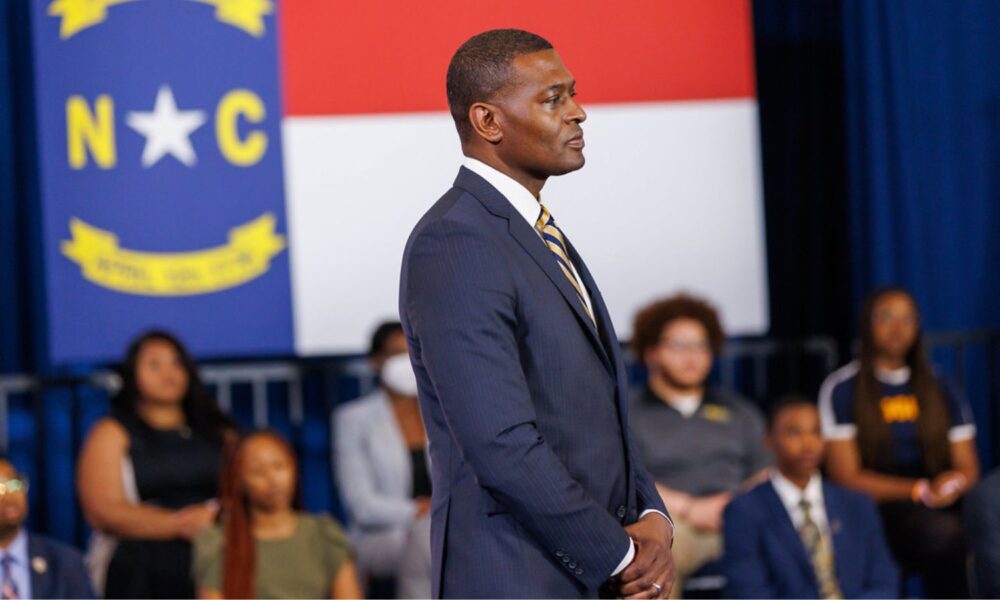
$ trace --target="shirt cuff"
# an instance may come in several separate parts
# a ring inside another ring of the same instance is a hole
[[[611,574],[611,578],[619,574],[634,560],[635,554],[635,545],[631,538],[629,538],[629,547],[626,554],[615,570]]]
[[[849,440],[854,439],[857,435],[857,426],[853,424],[837,424],[824,429],[823,434],[826,439],[838,441]]]
[[[965,424],[952,427],[948,433],[948,440],[953,443],[971,440],[975,438],[977,433],[975,424]]]
[[[671,518],[665,513],[661,511],[654,509],[645,509],[640,515],[640,519],[650,513],[660,514],[669,524],[671,528],[670,548],[672,548],[673,542],[674,541],[675,527],[673,522]]]
[[[634,543],[630,537],[629,539],[629,548],[623,559],[619,564],[615,570],[611,574],[611,578],[619,574],[634,560],[635,554],[635,548]],[[661,515],[671,525],[671,546],[672,548],[673,539],[674,525],[669,516],[661,511],[654,509],[647,509],[642,512],[639,519],[650,513],[655,513]]]

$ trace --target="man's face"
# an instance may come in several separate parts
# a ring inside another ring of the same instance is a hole
[[[776,463],[781,472],[808,479],[818,469],[823,457],[824,443],[821,433],[819,415],[816,407],[808,404],[796,404],[783,409],[777,416],[771,428],[768,439],[769,445],[774,454]]]
[[[537,179],[560,175],[579,169],[584,165],[582,123],[586,118],[586,113],[575,100],[575,81],[553,49],[517,56],[512,63],[515,74],[511,82],[500,93],[495,103],[498,108],[497,118],[503,130],[503,140],[497,147],[497,153],[508,166],[526,173]]]
[[[26,519],[28,514],[27,490],[23,487],[24,481],[13,466],[7,460],[0,460],[0,510],[0,529],[6,529],[20,527]],[[16,484],[11,480],[17,480]]]
[[[649,368],[660,375],[673,387],[684,390],[702,387],[709,374],[713,361],[713,356],[707,330],[700,321],[685,317],[681,317],[668,322],[661,332],[659,343],[647,351],[646,361]]]

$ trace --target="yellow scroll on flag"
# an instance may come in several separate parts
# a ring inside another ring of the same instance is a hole
[[[260,276],[268,271],[271,259],[286,247],[284,236],[275,233],[276,219],[272,213],[266,213],[257,219],[229,230],[228,244],[198,251],[174,253],[149,253],[121,248],[116,235],[75,218],[70,223],[72,239],[61,244],[62,253],[81,267],[83,277],[96,285],[124,293],[149,296],[187,296],[216,292],[243,284]]]

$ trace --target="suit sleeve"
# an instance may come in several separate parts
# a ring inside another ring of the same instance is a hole
[[[1000,598],[1000,544],[996,541],[1000,533],[1000,470],[985,479],[966,496],[965,505],[966,534],[972,561],[978,597],[987,598]]]
[[[517,345],[516,293],[513,280],[502,254],[483,232],[453,221],[439,221],[422,230],[412,242],[403,280],[403,320],[417,342],[412,358],[419,375],[422,368],[432,384],[451,435],[481,487],[508,510],[518,523],[555,557],[568,557],[579,566],[572,572],[587,588],[596,589],[612,572],[630,548],[630,540],[621,525],[574,480],[536,428],[536,416]]]
[[[770,579],[768,569],[759,547],[762,525],[746,502],[737,501],[729,503],[724,512],[723,523],[723,537],[724,543],[723,566],[727,581],[726,596],[734,598],[778,598],[778,589]]]
[[[91,585],[89,574],[85,566],[82,556],[74,550],[68,553],[64,558],[64,570],[60,575],[61,579],[65,582],[65,593],[68,598],[92,599],[96,597]]]
[[[654,479],[644,465],[636,448],[633,435],[630,428],[628,437],[629,451],[636,483],[638,510],[639,515],[648,510],[655,510],[661,512],[673,523],[659,493],[656,488]]]
[[[897,598],[899,591],[899,576],[898,569],[888,547],[881,524],[881,519],[873,503],[866,497],[859,497],[861,520],[864,524],[864,539],[871,540],[867,547],[871,554],[864,560],[865,568],[865,580],[859,598]]]

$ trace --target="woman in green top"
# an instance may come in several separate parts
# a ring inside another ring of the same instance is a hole
[[[313,516],[295,510],[292,503],[297,497],[297,467],[294,452],[285,440],[273,432],[257,432],[245,437],[237,444],[228,458],[223,474],[221,496],[223,514],[222,523],[206,531],[196,540],[194,567],[200,598],[360,598],[362,594],[358,583],[350,546],[346,536],[336,522],[328,516]]]

